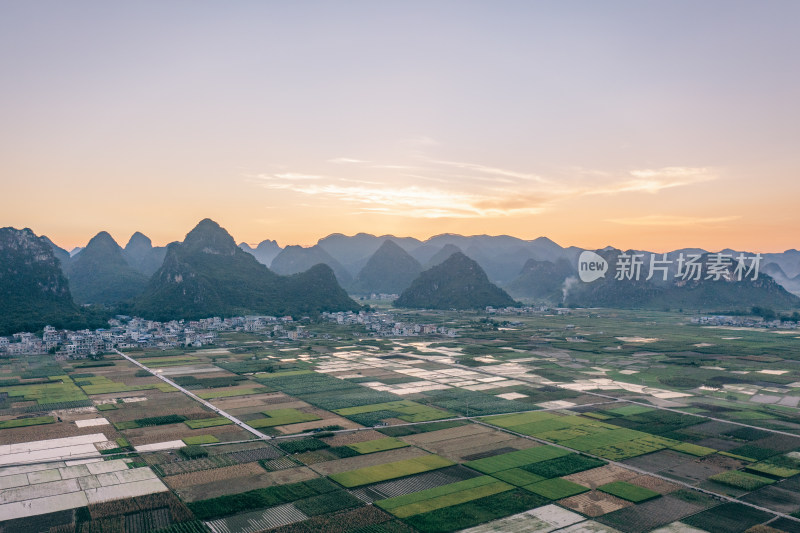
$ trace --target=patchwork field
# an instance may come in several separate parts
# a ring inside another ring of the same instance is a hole
[[[695,326],[681,313],[570,310],[563,315],[533,314],[502,318],[481,313],[409,312],[408,321],[437,321],[458,327],[458,338],[373,338],[351,325],[308,322],[309,337],[297,342],[254,334],[227,333],[213,349],[133,350],[129,355],[175,384],[167,383],[117,355],[106,355],[100,361],[58,360],[51,356],[0,359],[0,519],[9,531],[60,533],[106,531],[177,533],[274,531],[278,532],[405,533],[442,531],[637,532],[743,531],[766,524],[778,531],[800,531],[800,401],[799,337],[764,331],[729,332]],[[209,404],[177,390],[181,386]],[[266,435],[261,440],[248,427]]]

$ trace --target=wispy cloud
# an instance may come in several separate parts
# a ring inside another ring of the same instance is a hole
[[[586,189],[583,193],[588,195],[599,194],[614,194],[636,192],[645,192],[653,194],[665,189],[686,186],[717,179],[717,175],[710,169],[703,167],[666,167],[659,169],[646,169],[632,170],[628,174],[633,177],[613,180],[607,183]]]
[[[433,159],[421,154],[413,154],[413,164],[344,157],[333,158],[326,162],[336,166],[321,174],[295,172],[265,173],[248,176],[265,188],[290,191],[311,197],[350,204],[356,213],[377,213],[428,218],[459,218],[496,217],[537,214],[553,208],[560,202],[579,197],[644,193],[656,194],[665,189],[688,186],[718,178],[711,169],[698,167],[672,167],[637,169],[621,173],[600,170],[572,169],[568,176],[546,177],[534,173],[469,162]],[[684,218],[650,216],[636,222],[631,219],[614,219],[619,224],[688,225],[693,221]],[[730,217],[722,217],[711,222],[723,222]],[[347,170],[344,175],[340,167],[344,164]]]
[[[656,214],[636,217],[608,219],[609,222],[626,225],[663,226],[671,227],[684,226],[717,225],[736,220],[741,218],[741,216],[700,217],[669,215],[661,215]]]
[[[473,163],[460,162],[437,160],[430,160],[431,164],[442,165],[489,175],[492,176],[502,176],[527,181],[534,181],[540,183],[548,183],[549,181],[542,177],[534,174],[523,173],[511,170],[481,165]]]
[[[356,204],[362,212],[379,212],[389,214],[427,218],[471,218],[485,216],[500,216],[514,214],[534,214],[541,211],[541,206],[502,197],[489,198],[485,196],[438,188],[411,186],[390,186],[346,185],[332,177],[329,182],[324,184],[302,184],[281,182],[268,179],[263,183],[266,188],[289,190],[306,195],[315,196]]]

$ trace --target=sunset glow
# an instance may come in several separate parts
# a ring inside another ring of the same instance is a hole
[[[372,3],[184,2],[109,3],[15,2],[0,6],[0,64],[3,70],[0,137],[2,226],[29,227],[65,248],[84,245],[97,231],[106,230],[123,246],[134,231],[142,231],[158,245],[181,239],[202,217],[214,218],[239,241],[310,245],[332,232],[387,234],[425,238],[441,233],[508,234],[527,239],[546,236],[564,246],[637,248],[658,251],[687,247],[777,252],[800,245],[792,229],[800,225],[797,139],[800,127],[800,71],[796,59],[800,38],[795,27],[800,8],[796,2],[505,2]]]

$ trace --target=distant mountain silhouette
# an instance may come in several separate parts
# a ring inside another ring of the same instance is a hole
[[[640,279],[616,279],[620,250],[611,249],[597,252],[608,261],[609,268],[605,277],[590,283],[579,282],[572,284],[567,292],[565,304],[593,307],[676,309],[680,308],[710,310],[749,309],[754,306],[783,309],[800,307],[800,298],[788,292],[772,278],[761,271],[756,281],[746,275],[740,281],[733,274],[734,263],[719,280],[706,279],[707,271],[703,272],[699,280],[677,277],[676,255],[669,254],[667,258],[674,261],[667,273],[667,280],[663,281],[663,274],[659,273],[649,281],[645,280],[649,270],[650,255],[645,253]],[[700,257],[699,263],[708,264],[709,253]]]
[[[243,242],[239,244],[240,248],[254,256],[258,261],[268,267],[269,267],[276,256],[280,253],[282,249],[275,240],[265,240],[258,244],[256,248],[251,248],[248,244]]]
[[[270,266],[271,270],[280,275],[288,275],[303,272],[318,264],[326,264],[333,270],[339,283],[343,286],[349,286],[352,282],[352,276],[343,265],[327,253],[323,248],[318,245],[307,247],[292,245],[286,247],[275,257]]]
[[[548,261],[540,261],[530,258],[525,264],[518,277],[504,287],[513,297],[553,304],[557,304],[563,301],[564,282],[570,277],[578,275],[576,269],[565,259],[559,259],[555,263]]]
[[[453,244],[446,244],[428,260],[425,264],[425,269],[428,269],[434,266],[439,265],[455,253],[463,253],[463,251],[457,246]]]
[[[398,294],[408,287],[411,283],[423,270],[420,263],[393,241],[387,239],[371,257],[355,279],[350,291],[357,294],[383,293],[390,294]]]
[[[130,266],[136,270],[149,278],[162,265],[166,252],[166,247],[153,247],[150,239],[140,232],[135,232],[129,240],[123,251],[123,256]]]
[[[231,236],[214,221],[205,218],[188,234],[183,242],[170,244],[162,267],[154,274],[144,294],[136,299],[133,309],[137,315],[158,320],[191,319],[214,316],[231,316],[247,314],[288,315],[296,316],[324,311],[355,310],[359,307],[338,284],[331,269],[324,265],[318,265],[305,272],[286,277],[277,275],[237,246]]]
[[[480,309],[489,306],[501,307],[515,305],[515,301],[504,291],[489,281],[485,273],[477,263],[458,251],[440,264],[421,273],[393,304],[398,307],[444,309]]]
[[[763,272],[771,277],[789,292],[800,297],[800,273],[793,277],[788,276],[779,264],[774,262],[766,264],[762,269]]]
[[[365,233],[359,233],[353,236],[346,236],[340,233],[336,233],[319,240],[317,245],[327,252],[333,258],[345,267],[353,277],[360,272],[368,260],[382,245],[387,240],[391,240],[401,248],[408,252],[418,247],[422,244],[419,240],[409,237],[396,237],[392,235],[377,236]]]
[[[71,260],[65,272],[68,278],[72,295],[77,303],[113,304],[128,300],[141,293],[147,283],[147,277],[130,266],[123,256],[123,251],[107,232],[103,231],[92,238],[85,248]]]

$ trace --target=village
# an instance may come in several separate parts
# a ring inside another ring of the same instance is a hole
[[[119,350],[148,348],[167,349],[182,347],[200,347],[216,343],[220,332],[237,332],[256,333],[290,341],[317,336],[305,327],[312,321],[308,316],[296,321],[290,316],[244,316],[228,318],[214,317],[198,320],[161,322],[120,315],[108,321],[110,327],[93,330],[58,330],[51,326],[46,326],[40,336],[30,332],[20,332],[8,337],[0,337],[0,356],[53,354],[60,360],[93,357]],[[396,321],[391,313],[359,311],[355,312],[322,313],[322,320],[342,325],[364,325],[369,336],[394,336],[399,337],[425,335],[457,336],[457,329],[449,327]]]

